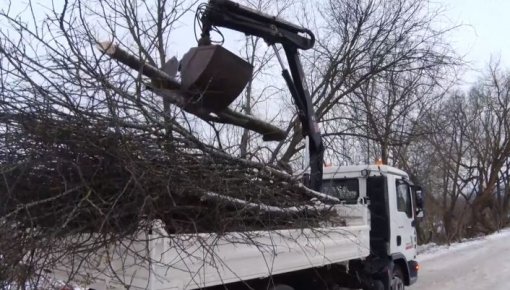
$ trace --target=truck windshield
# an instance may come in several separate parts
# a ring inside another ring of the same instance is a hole
[[[322,187],[322,191],[326,194],[336,197],[343,201],[350,203],[356,203],[359,195],[359,182],[357,178],[352,178],[350,179],[337,179],[325,180]]]

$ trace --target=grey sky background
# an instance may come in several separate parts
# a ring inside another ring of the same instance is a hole
[[[464,55],[464,60],[470,63],[470,70],[466,71],[462,79],[467,82],[473,82],[480,75],[478,72],[483,70],[489,63],[491,59],[501,59],[501,63],[505,69],[510,65],[510,0],[443,0],[439,2],[444,5],[447,20],[452,24],[462,25],[452,35],[452,43],[460,55]]]
[[[500,59],[504,68],[510,66],[510,0],[431,0],[436,4],[442,6],[445,12],[442,20],[445,25],[461,25],[450,36],[449,40],[457,51],[469,65],[462,76],[463,86],[467,86],[480,76],[480,72],[487,66],[491,59]],[[180,29],[174,34],[175,38],[170,41],[169,55],[176,55],[180,58],[190,47],[196,45],[193,29],[193,12],[182,19]],[[225,46],[234,51],[239,51],[239,41],[243,39],[243,35],[239,33],[229,32],[223,29],[226,39]],[[39,6],[50,7],[54,5],[58,11],[63,5],[64,0],[34,0]],[[24,9],[28,0],[11,1],[12,8]],[[0,9],[5,8],[9,0],[0,0]]]
[[[448,39],[456,50],[468,64],[461,77],[462,87],[467,87],[476,80],[488,65],[491,59],[500,59],[503,67],[510,67],[510,0],[433,0],[433,3],[443,6],[444,14],[439,25],[459,25]],[[180,57],[187,51],[188,47],[195,44],[193,33],[193,16],[189,15],[183,19],[182,26],[178,34],[179,41],[173,42],[175,46],[173,53]],[[243,38],[242,34],[226,32],[226,46],[230,49],[236,48],[237,41]]]

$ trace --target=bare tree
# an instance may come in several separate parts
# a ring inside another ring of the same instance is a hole
[[[444,94],[444,88],[438,88],[438,83],[442,82],[442,72],[430,70],[413,71],[402,72],[385,72],[367,82],[346,98],[350,106],[346,106],[351,130],[341,133],[342,135],[368,139],[368,144],[374,143],[374,148],[367,147],[367,152],[368,157],[372,153],[372,161],[379,157],[384,164],[397,164],[406,159],[399,159],[402,150],[414,140],[427,133],[418,125],[423,117]]]
[[[433,196],[435,211],[431,213],[433,219],[439,215],[440,221],[436,221],[435,228],[443,228],[439,235],[442,241],[450,242],[469,236],[492,232],[508,224],[508,199],[507,180],[509,152],[508,143],[508,86],[508,74],[495,65],[490,66],[487,74],[466,94],[459,92],[451,94],[446,100],[439,102],[436,108],[426,113],[419,127],[425,127],[426,135],[408,148],[417,147],[421,150],[408,152],[403,159],[411,162],[411,166],[419,169],[418,178]]]
[[[469,210],[468,204],[471,191],[470,183],[474,172],[472,168],[464,166],[474,161],[470,153],[472,146],[467,137],[468,131],[468,126],[476,116],[471,115],[464,94],[460,92],[438,104],[436,109],[429,112],[424,120],[424,125],[428,127],[426,131],[431,132],[421,141],[428,144],[432,147],[422,153],[421,160],[414,166],[426,166],[427,170],[421,173],[421,180],[425,182],[428,192],[433,193],[439,206],[439,214],[442,223],[435,226],[440,227],[445,241],[449,243],[465,236]]]
[[[472,206],[472,223],[475,231],[490,232],[501,228],[501,212],[495,216],[498,211],[505,202],[500,198],[502,194],[500,185],[508,169],[506,165],[510,155],[510,121],[509,117],[510,103],[510,75],[499,67],[499,63],[495,63],[489,67],[487,76],[483,78],[479,84],[472,89],[469,96],[471,114],[477,117],[474,122],[468,124],[468,137],[472,147],[472,154],[475,160],[469,165],[475,169],[473,184],[475,195]],[[504,202],[497,205],[496,202]]]
[[[322,8],[319,17],[324,20],[324,24],[318,24],[317,48],[310,54],[306,56],[310,74],[309,85],[319,119],[328,122],[336,119],[341,120],[345,118],[345,109],[341,107],[347,102],[345,96],[352,96],[358,89],[370,87],[370,82],[385,75],[394,79],[403,79],[407,75],[427,74],[457,62],[444,38],[449,29],[434,30],[433,22],[439,15],[439,11],[429,11],[429,1],[421,0],[369,1],[326,1],[316,5]],[[287,126],[288,140],[280,143],[273,154],[273,160],[280,158],[282,162],[289,162],[302,147],[301,142],[302,138],[297,120]],[[377,92],[383,96],[387,92]]]

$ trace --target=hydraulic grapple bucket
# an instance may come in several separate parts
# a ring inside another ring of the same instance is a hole
[[[181,61],[181,88],[187,95],[191,95],[195,104],[200,106],[206,110],[214,112],[219,112],[227,108],[240,94],[252,77],[253,66],[241,58],[219,45],[206,45],[192,48],[186,53]]]

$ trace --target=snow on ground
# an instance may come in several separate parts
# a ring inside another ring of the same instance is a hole
[[[449,246],[443,246],[427,245],[419,249],[420,253],[418,259],[421,267],[418,277],[418,282],[409,288],[413,290],[480,290],[484,289],[499,290],[510,290],[510,229],[506,229],[498,233],[484,237],[469,240]]]

